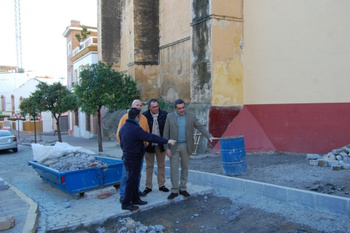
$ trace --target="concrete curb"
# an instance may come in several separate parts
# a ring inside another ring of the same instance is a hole
[[[18,189],[10,184],[9,183],[9,188],[13,191],[24,201],[29,205],[29,210],[28,210],[26,219],[25,224],[23,230],[23,232],[31,232],[35,233],[37,228],[38,222],[39,212],[38,208],[38,204],[36,203],[30,198],[23,193]]]
[[[241,193],[248,195],[254,195],[258,197],[263,197],[286,203],[291,205],[309,208],[322,213],[329,213],[344,216],[350,218],[350,198],[339,197],[320,193],[303,190],[254,181],[216,174],[208,173],[197,171],[189,170],[189,181],[194,182],[199,185],[209,186],[225,190],[225,191]],[[170,175],[170,169],[166,167],[166,173]]]

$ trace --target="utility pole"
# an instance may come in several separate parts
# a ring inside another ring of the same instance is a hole
[[[21,27],[21,12],[20,8],[21,4],[20,1],[22,0],[14,0],[15,25],[16,41],[16,48],[17,66],[17,72],[23,72],[22,55],[22,46]]]

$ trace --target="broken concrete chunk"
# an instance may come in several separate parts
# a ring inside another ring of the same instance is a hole
[[[336,158],[338,160],[343,160],[343,157],[341,155],[337,155]]]
[[[328,166],[328,165],[327,161],[323,160],[318,160],[318,166],[323,166],[324,167]]]
[[[339,165],[333,165],[331,166],[332,170],[338,171],[341,170],[341,166]]]
[[[312,166],[318,166],[318,160],[309,160],[309,164]]]
[[[316,160],[321,158],[322,157],[318,154],[307,154],[306,156],[306,160]]]
[[[343,150],[340,148],[336,149],[334,149],[333,148],[332,153],[337,154],[338,154]]]
[[[9,229],[14,227],[15,225],[15,217],[13,216],[7,216],[3,217],[0,217],[0,231]]]
[[[343,151],[338,154],[341,155],[343,157],[347,156],[348,154],[345,152]]]

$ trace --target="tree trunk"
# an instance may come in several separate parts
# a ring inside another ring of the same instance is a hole
[[[34,131],[35,143],[37,143],[37,136],[36,133],[37,135],[36,130],[36,126],[35,115],[34,117]]]
[[[98,148],[99,152],[103,152],[102,141],[102,137],[101,122],[101,108],[99,108],[97,112],[98,112]]]
[[[56,120],[57,131],[58,139],[59,142],[62,142],[62,140],[60,128],[59,120],[60,116],[57,117],[57,119],[55,115],[54,117]]]

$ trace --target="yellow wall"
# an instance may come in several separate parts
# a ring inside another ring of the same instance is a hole
[[[186,0],[161,0],[160,2],[159,0],[160,18],[159,22],[160,26],[160,46],[163,46],[185,38],[190,36],[191,30],[191,25],[190,27],[191,19],[191,8],[190,1]]]
[[[152,98],[158,98],[160,90],[161,85],[158,81],[159,68],[160,67],[151,65],[143,66],[142,66],[138,65],[140,66],[135,66],[135,76],[133,77],[137,77],[137,81],[138,89],[140,90],[143,101],[147,101]]]
[[[134,62],[134,16],[133,12],[134,8],[133,5],[133,1],[125,1],[125,7],[123,8],[121,24],[121,49],[120,70],[123,72],[128,71],[128,64]],[[134,78],[134,72],[128,72],[128,74],[132,75]]]
[[[190,83],[191,61],[191,42],[190,38],[191,28],[190,24],[191,22],[191,10],[190,1],[184,0],[179,0],[175,1],[171,0],[162,0],[159,7],[160,11],[160,57],[158,82],[157,84],[160,88],[160,94],[165,101],[169,101],[171,102],[178,98],[182,99],[186,102],[190,101]]]
[[[177,44],[160,50],[160,69],[159,82],[161,86],[161,90],[160,93],[164,100],[171,102],[179,98],[183,99],[186,103],[190,101],[190,74],[191,66],[190,59],[191,43],[190,39],[185,41]]]
[[[302,103],[350,102],[350,94],[348,88],[350,84],[349,74],[350,46],[349,40],[350,36],[349,24],[350,20],[350,0],[338,0],[334,1],[326,0],[263,0],[245,0],[244,5],[244,16],[245,20],[244,33],[244,104]]]
[[[34,131],[34,121],[26,121],[24,122],[23,123],[23,131]],[[36,130],[38,133],[39,129],[39,123],[37,120],[35,123],[36,127]],[[43,130],[42,121],[40,121],[40,132],[44,131]]]
[[[243,0],[226,0],[224,1],[212,1],[211,11],[211,35],[210,45],[211,53],[212,88],[212,100],[211,102],[213,106],[228,106],[243,105],[243,66],[241,56],[241,50],[240,43],[243,39],[243,21],[242,17],[243,13]]]
[[[212,22],[212,76],[212,105],[217,106],[224,106],[243,105],[243,66],[241,58],[241,52],[240,43],[242,39],[243,28],[242,30],[243,23],[239,21],[228,21],[213,19]]]

